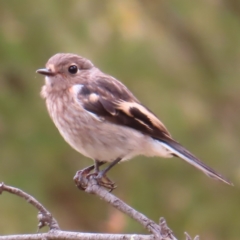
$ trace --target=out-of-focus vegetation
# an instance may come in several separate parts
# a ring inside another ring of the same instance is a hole
[[[166,125],[174,137],[205,162],[230,178],[236,187],[231,187],[210,179],[190,166],[178,159],[167,159],[139,157],[127,163],[118,165],[110,173],[110,177],[117,182],[118,186],[114,193],[128,203],[156,221],[162,215],[179,238],[183,238],[183,232],[187,231],[192,235],[200,234],[202,239],[220,240],[225,239],[237,240],[240,235],[240,161],[239,157],[240,123],[240,4],[238,0],[172,1],[157,1],[117,0],[113,1],[41,0],[0,0],[0,181],[21,188],[36,197],[53,213],[63,229],[70,230],[96,232],[144,232],[142,227],[95,197],[79,191],[75,188],[72,178],[76,171],[93,163],[69,147],[60,136],[48,115],[44,103],[39,94],[44,78],[35,73],[36,69],[43,67],[48,58],[58,52],[70,52],[79,54],[92,60],[98,67],[122,81],[132,90],[141,101],[157,114]],[[8,194],[2,194],[0,198],[0,234],[27,233],[35,232],[37,223],[36,211],[22,200]]]

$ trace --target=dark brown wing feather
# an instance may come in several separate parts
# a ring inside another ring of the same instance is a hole
[[[130,127],[150,136],[157,139],[160,139],[170,135],[165,127],[152,112],[142,105],[126,87],[119,82],[114,81],[108,82],[110,81],[106,79],[99,79],[98,81],[89,83],[85,83],[78,96],[86,110],[98,115],[98,116],[102,117],[108,121],[113,123]]]

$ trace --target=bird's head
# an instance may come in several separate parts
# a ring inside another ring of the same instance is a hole
[[[64,85],[64,83],[73,83],[78,81],[82,78],[84,78],[84,73],[88,74],[89,72],[94,66],[89,60],[75,54],[70,54],[58,53],[50,58],[46,64],[46,68],[38,69],[36,72],[45,76],[46,76],[45,79],[46,85],[55,86],[60,85],[58,84]]]

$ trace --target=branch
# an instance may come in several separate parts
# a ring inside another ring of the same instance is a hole
[[[87,178],[82,176],[77,173],[74,178],[76,185],[81,189],[85,188],[85,192],[86,192],[97,195],[103,200],[107,202],[111,205],[119,210],[124,213],[128,215],[132,218],[138,222],[151,233],[158,238],[161,234],[161,230],[160,226],[142,214],[138,212],[129,206],[121,200],[112,194],[103,187],[99,186],[94,178],[94,177]]]
[[[53,231],[51,231],[47,233],[35,234],[10,235],[6,236],[0,236],[0,240],[47,240],[45,239],[52,240],[124,240],[152,240],[155,238],[151,235],[127,234],[111,234],[89,233],[84,233],[72,232],[57,230]],[[186,235],[186,240],[192,240],[192,239],[189,235],[185,233]],[[194,240],[199,240],[198,236],[193,239]],[[169,240],[169,238],[165,238],[164,240]]]
[[[32,205],[39,211],[38,216],[39,223],[38,225],[38,229],[40,229],[45,226],[49,226],[50,230],[59,230],[60,228],[56,220],[53,218],[51,213],[38,201],[35,198],[21,190],[17,188],[5,185],[6,184],[2,183],[0,185],[0,194],[5,191],[13,194],[25,199],[26,201]]]
[[[153,240],[153,236],[151,235],[147,235],[127,234],[110,234],[90,233],[83,233],[73,232],[61,231],[57,230],[55,231],[51,231],[47,233],[37,234],[14,235],[4,236],[0,236],[0,240],[41,240],[46,239],[50,240],[54,239],[59,240],[111,240]]]
[[[18,196],[25,199],[29,203],[36,208],[39,212],[38,216],[39,222],[39,229],[45,226],[49,226],[50,230],[48,233],[26,234],[12,235],[4,236],[0,236],[0,240],[41,240],[45,239],[72,240],[138,240],[177,240],[173,234],[172,230],[168,228],[168,227],[164,218],[161,218],[159,225],[152,221],[142,214],[138,212],[116,197],[110,193],[104,188],[98,185],[96,180],[92,176],[88,179],[84,177],[79,178],[77,174],[74,178],[76,184],[81,190],[84,186],[86,192],[91,193],[97,195],[119,210],[128,215],[141,224],[153,235],[129,234],[111,234],[89,233],[69,232],[60,230],[59,226],[57,222],[52,216],[50,212],[40,203],[36,199],[30,195],[17,188],[12,187],[8,186],[3,183],[0,184],[0,194],[4,192],[8,192]],[[186,232],[186,240],[192,240],[191,238]],[[198,236],[193,239],[194,240],[199,240]]]
[[[76,185],[80,190],[85,189],[85,192],[93,194],[98,196],[103,200],[107,202],[114,207],[120,211],[126,214],[138,222],[152,234],[153,234],[154,238],[154,239],[165,240],[177,240],[173,234],[173,231],[168,227],[164,218],[160,218],[160,222],[159,225],[154,222],[141,213],[137,211],[115,196],[108,191],[103,187],[99,186],[94,176],[89,177],[89,178],[84,175],[77,172],[75,176],[74,175],[74,180]],[[187,240],[191,240],[190,236],[186,233]],[[197,238],[193,239],[197,240]]]

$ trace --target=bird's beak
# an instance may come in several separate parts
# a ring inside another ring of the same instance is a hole
[[[39,69],[35,72],[46,76],[54,76],[55,74],[55,73],[51,71],[52,70],[45,68],[41,68],[43,69]]]

